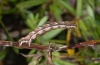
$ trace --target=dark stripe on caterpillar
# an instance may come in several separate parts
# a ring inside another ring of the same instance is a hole
[[[74,23],[69,22],[65,21],[67,22],[54,22],[46,24],[37,28],[33,31],[31,32],[27,35],[19,40],[19,46],[20,46],[24,43],[28,43],[29,47],[30,45],[30,44],[32,41],[33,40],[36,38],[37,38],[37,36],[42,34],[48,31],[55,29],[64,28],[71,29],[75,29],[76,28],[76,24]]]

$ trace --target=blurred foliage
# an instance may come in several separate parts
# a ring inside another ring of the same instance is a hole
[[[59,29],[50,31],[40,36],[35,40],[32,42],[37,42],[37,44],[40,43],[44,45],[47,45],[49,41],[52,42],[59,43],[56,45],[70,45],[76,43],[83,42],[81,41],[96,40],[100,40],[100,4],[100,0],[0,0],[0,30],[4,32],[7,38],[6,39],[2,39],[2,37],[0,37],[1,40],[4,40],[17,41],[23,36],[24,36],[30,32],[31,31],[38,27],[43,25],[44,24],[48,22],[56,21],[58,22],[67,21],[65,20],[70,21],[70,20],[76,22],[77,26],[77,28],[75,31],[71,30],[73,31],[63,29]],[[77,64],[82,65],[95,65],[100,64],[100,63],[93,62],[91,59],[87,59],[92,57],[92,58],[96,57],[97,59],[100,55],[100,52],[97,51],[100,50],[99,46],[95,46],[97,47],[91,48],[89,47],[77,49],[70,49],[64,52],[65,55],[63,55],[63,52],[58,52],[52,55],[56,58],[54,58],[53,61],[55,65],[73,65]],[[8,50],[5,49],[1,47],[0,50],[0,60],[4,59],[6,54]],[[71,61],[68,56],[73,56],[71,57],[79,60],[77,62],[69,63],[73,61]],[[27,53],[32,54],[36,52],[36,50],[35,50],[34,49]],[[14,31],[18,31],[19,32],[12,35],[11,33]],[[29,62],[32,60],[28,58],[27,57],[27,61]],[[18,54],[18,49],[17,51],[14,47],[14,52],[15,50]],[[61,56],[64,56],[64,60],[60,59],[63,57]],[[16,35],[16,37],[12,37],[15,35]],[[1,32],[0,34],[1,35]]]

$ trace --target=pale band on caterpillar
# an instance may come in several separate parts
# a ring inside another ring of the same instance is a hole
[[[27,35],[19,40],[19,46],[20,46],[24,43],[28,43],[29,47],[32,41],[33,40],[39,35],[40,35],[48,31],[55,29],[64,28],[71,29],[75,29],[76,28],[76,24],[75,23],[67,22],[52,22],[54,23],[44,24],[44,25],[37,28],[33,31],[31,32]]]

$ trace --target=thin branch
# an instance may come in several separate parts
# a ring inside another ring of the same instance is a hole
[[[100,44],[100,40],[90,40],[90,41],[78,43],[74,45],[70,46],[63,46],[59,47],[56,51],[67,50],[65,49],[74,48],[79,48],[87,46],[91,46],[91,47],[95,45]]]
[[[48,49],[44,50],[46,51],[46,59],[48,64],[50,65],[54,65],[52,59],[52,52],[51,54],[52,51],[50,42],[49,45]]]
[[[31,44],[30,47],[26,44],[24,44],[21,46],[20,47],[18,42],[6,41],[0,41],[0,46],[13,47],[19,48],[22,49],[32,49],[43,50],[48,48],[48,46],[39,45],[35,44]]]
[[[44,46],[42,45],[38,45],[34,43],[35,44],[30,44],[30,48],[27,44],[24,44],[20,46],[19,47],[19,43],[18,42],[6,41],[0,41],[0,46],[12,47],[16,47],[22,49],[31,49],[44,50],[48,49],[49,46],[48,45]],[[65,46],[57,47],[56,45],[52,47],[52,46],[51,44],[51,49],[54,51],[58,51],[65,50],[69,48],[78,48],[86,46],[93,46],[97,44],[100,44],[100,40],[90,40],[90,41],[78,43],[74,45],[70,46]]]

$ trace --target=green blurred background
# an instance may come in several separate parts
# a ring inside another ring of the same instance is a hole
[[[37,37],[33,42],[38,43],[36,44],[40,43],[43,45],[48,45],[48,42],[57,43],[55,44],[59,46],[64,45],[72,45],[81,42],[92,40],[100,40],[100,0],[0,0],[0,40],[17,41],[22,37],[26,35],[31,31],[38,27],[43,25],[48,22],[54,22],[54,21],[58,22],[67,21],[71,21],[76,22],[77,26],[77,28],[78,29],[74,30],[58,29],[47,32],[44,34]],[[98,59],[95,58],[99,58],[100,54],[100,50],[99,45],[97,45],[93,47],[88,47],[73,49],[69,49],[65,51],[59,52],[53,52],[53,63],[56,65],[100,65],[99,61],[100,59]],[[0,47],[0,65],[35,65],[34,62],[36,61],[32,60],[35,58],[26,58],[19,54],[19,53],[28,54],[34,54],[38,51],[34,49],[33,50],[23,49],[14,48],[8,47]],[[40,64],[41,65],[44,61],[45,63],[45,58],[42,58]]]

